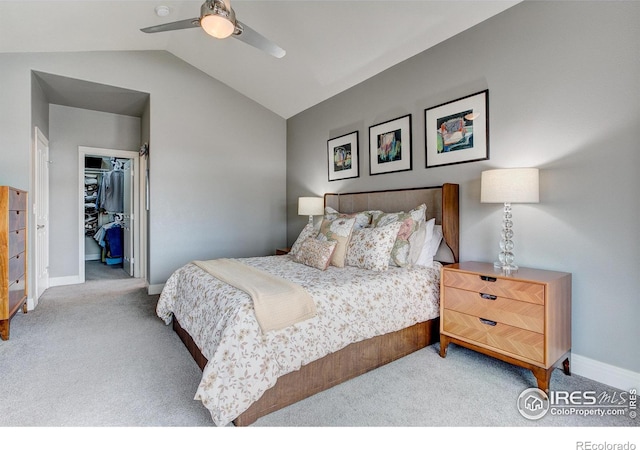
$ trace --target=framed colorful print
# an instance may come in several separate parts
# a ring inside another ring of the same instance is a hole
[[[425,110],[425,138],[426,164],[427,168],[489,159],[489,128],[488,89],[475,94],[433,107]]]
[[[412,151],[411,114],[369,127],[369,145],[370,167],[370,175],[411,170],[412,168]]]
[[[359,177],[359,151],[358,147],[359,143],[359,132],[356,131],[327,141],[328,161],[328,180],[331,181]]]

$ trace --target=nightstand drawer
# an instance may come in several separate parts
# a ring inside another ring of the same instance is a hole
[[[542,284],[528,282],[501,278],[497,276],[460,272],[452,270],[446,270],[443,275],[443,282],[445,286],[454,286],[461,289],[509,298],[537,304],[544,305],[545,292]]]
[[[539,333],[544,333],[544,306],[481,293],[472,292],[449,287],[445,287],[444,308],[495,321]]]
[[[501,351],[510,353],[518,357],[523,357],[544,364],[544,335],[497,322],[451,310],[444,310],[444,331],[458,337],[489,346]]]

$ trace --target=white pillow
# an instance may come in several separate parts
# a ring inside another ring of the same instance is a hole
[[[419,257],[415,264],[415,265],[428,267],[432,266],[433,259],[439,247],[443,237],[442,229],[441,225],[435,225],[435,217],[426,222],[427,227],[425,240]]]
[[[434,257],[433,258],[438,261],[444,263],[455,263],[456,261],[454,257],[453,253],[450,247],[449,247],[444,239],[442,239],[439,247]]]

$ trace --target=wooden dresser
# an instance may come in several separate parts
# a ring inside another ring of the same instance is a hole
[[[0,186],[0,336],[3,341],[9,339],[10,329],[10,320],[20,308],[26,313],[27,283],[27,192],[5,186]]]
[[[552,371],[562,358],[565,373],[570,374],[568,355],[571,348],[571,273],[522,268],[509,275],[495,269],[491,263],[465,262],[443,267],[441,279],[440,330],[440,356],[446,357],[448,343],[454,343],[531,370],[536,378],[539,389],[547,391]]]

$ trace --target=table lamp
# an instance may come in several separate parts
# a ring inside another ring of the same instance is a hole
[[[494,267],[509,272],[518,270],[518,266],[514,263],[515,259],[513,252],[513,227],[511,205],[513,203],[539,203],[539,172],[537,168],[514,168],[510,169],[498,169],[483,171],[481,175],[481,203],[504,203],[504,214],[501,234],[500,249],[498,260],[494,263]]]
[[[313,224],[313,215],[324,215],[324,198],[320,197],[300,197],[298,200],[298,215],[309,215],[309,224]]]

